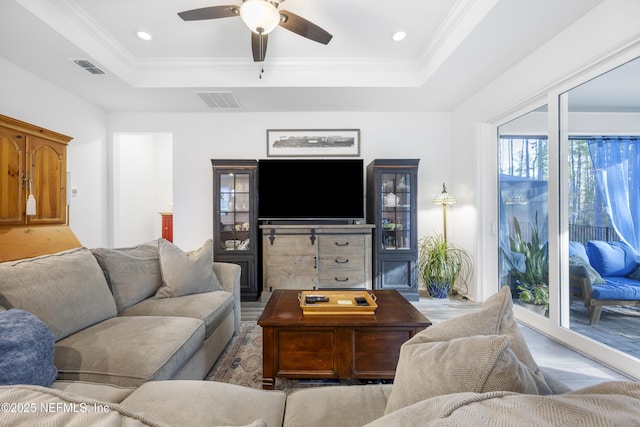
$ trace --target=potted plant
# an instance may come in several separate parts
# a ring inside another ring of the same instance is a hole
[[[505,254],[505,258],[510,267],[510,271],[515,277],[517,281],[518,299],[522,305],[543,314],[548,307],[549,297],[548,284],[548,252],[547,243],[541,241],[538,230],[536,213],[535,222],[532,226],[530,241],[525,241],[519,221],[514,216],[514,236],[509,237],[511,254]],[[517,265],[515,254],[519,254],[524,261],[523,265]],[[538,307],[528,307],[532,305]]]
[[[541,284],[533,287],[520,285],[518,287],[519,293],[518,297],[521,305],[543,316],[548,308],[549,298],[548,286],[545,284]]]
[[[445,298],[450,296],[455,286],[459,279],[461,284],[465,285],[472,268],[472,262],[470,254],[467,251],[448,242],[442,235],[436,234],[436,235],[424,237],[419,243],[418,268],[420,276],[430,296],[437,298]]]

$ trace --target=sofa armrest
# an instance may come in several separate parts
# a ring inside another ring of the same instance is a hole
[[[213,270],[220,281],[222,289],[233,294],[234,300],[235,322],[235,331],[238,331],[240,324],[241,303],[240,290],[241,267],[237,264],[221,262],[213,262]]]

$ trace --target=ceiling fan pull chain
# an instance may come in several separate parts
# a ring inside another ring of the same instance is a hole
[[[264,57],[263,42],[264,32],[259,30],[262,28],[258,28],[259,32],[259,36],[260,60],[260,68],[259,79],[262,79],[262,75],[264,72],[264,65],[263,67],[264,61]]]

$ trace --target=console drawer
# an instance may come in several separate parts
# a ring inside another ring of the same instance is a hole
[[[361,252],[360,254],[324,254],[320,256],[319,263],[320,272],[327,270],[364,270],[364,258]]]
[[[353,253],[358,253],[362,254],[365,248],[364,237],[363,235],[332,235],[330,236],[320,236],[318,246],[318,250],[321,255],[330,253],[334,254]]]
[[[319,272],[318,282],[318,286],[322,288],[340,288],[361,287],[365,287],[365,272],[362,270],[324,270]]]

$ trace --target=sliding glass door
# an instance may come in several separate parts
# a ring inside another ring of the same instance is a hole
[[[547,104],[497,126],[497,248],[499,287],[509,286],[516,305],[538,310],[536,316],[517,308],[516,314],[520,320],[597,359],[632,375],[640,375],[640,284],[631,281],[640,276],[640,59],[636,59],[578,86],[548,94]],[[525,302],[537,303],[530,307]]]

